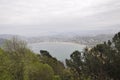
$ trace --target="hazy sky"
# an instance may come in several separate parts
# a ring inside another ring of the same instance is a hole
[[[82,31],[93,30],[105,30],[103,29],[110,31],[108,30],[119,31],[120,29],[120,0],[0,0],[0,34],[9,34],[28,35],[44,35],[57,33],[66,32]]]

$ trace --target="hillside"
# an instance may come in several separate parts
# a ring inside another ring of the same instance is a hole
[[[102,35],[91,36],[87,36],[73,35],[59,35],[49,36],[45,36],[33,37],[28,39],[28,43],[32,43],[47,42],[68,42],[82,44],[92,46],[103,42],[109,40],[111,40],[113,36],[112,34],[100,34]]]

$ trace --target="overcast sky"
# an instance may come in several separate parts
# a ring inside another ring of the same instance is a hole
[[[120,29],[120,0],[0,0],[0,34],[15,34],[28,36],[32,35],[45,35],[52,34],[56,33],[81,31],[96,30],[108,30],[110,33],[110,30],[115,31],[119,31]]]

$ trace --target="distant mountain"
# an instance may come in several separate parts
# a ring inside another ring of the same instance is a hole
[[[10,39],[15,36],[17,35],[4,34],[1,34],[0,37],[2,39]]]
[[[62,35],[58,34],[60,35],[49,36],[45,36],[33,37],[28,39],[28,43],[32,43],[47,42],[70,42],[75,43],[82,44],[86,45],[91,46],[101,43],[108,40],[111,40],[113,36],[113,34],[104,34],[98,35],[92,36],[94,35],[90,36],[82,36],[78,34],[60,34]]]
[[[9,39],[10,39],[16,35],[5,34],[1,34],[0,37],[0,48],[8,38]]]
[[[27,37],[22,36],[18,35],[5,34],[0,34],[0,39],[8,39],[8,40],[13,38],[14,37],[27,41],[25,40],[28,40]]]
[[[14,37],[15,36],[18,38],[19,38],[28,42],[28,44],[31,43],[48,42],[68,42],[81,44],[90,46],[94,46],[95,45],[103,42],[109,40],[111,40],[114,34],[107,34],[95,35],[81,36],[81,34],[71,33],[63,34],[65,33],[61,34],[48,36],[44,36],[32,37],[27,37],[16,35],[14,35],[4,34],[0,35],[0,44],[2,44],[6,39],[10,39]]]
[[[27,41],[28,39],[26,37],[17,35],[5,34],[0,34],[0,48],[4,43],[5,41],[13,38],[14,37],[16,37],[22,40],[23,40]]]
[[[2,46],[6,39],[4,39],[0,38],[0,48]]]

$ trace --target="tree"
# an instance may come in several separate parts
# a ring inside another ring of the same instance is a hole
[[[0,80],[13,80],[12,76],[9,70],[10,68],[10,63],[11,63],[9,58],[5,52],[0,48]]]
[[[13,39],[6,41],[5,45],[4,45],[3,49],[4,50],[0,49],[0,80],[52,80],[54,76],[54,72],[52,68],[47,64],[41,63],[41,62],[38,56],[31,51],[31,50],[27,48],[27,46],[25,42],[16,38],[13,38]]]
[[[87,78],[93,80],[119,80],[120,78],[119,73],[120,75],[120,31],[119,33],[115,35],[111,41],[109,39],[108,41],[103,43],[104,44],[99,44],[94,47],[91,49],[90,50],[86,48],[83,52],[81,56],[81,53],[76,51],[71,54],[71,59],[67,60],[66,61],[67,66],[73,71],[70,72],[74,72],[75,76],[79,77],[79,78],[75,79],[78,80],[87,80],[84,78]],[[76,71],[76,75],[75,73]],[[78,76],[77,75],[78,73]]]
[[[69,68],[65,68],[67,69],[64,69],[62,76],[62,80],[75,80],[73,78],[73,74],[71,72]]]
[[[66,63],[68,67],[72,70],[72,73],[74,73],[74,77],[76,80],[80,80],[81,78],[82,70],[81,72],[82,68],[82,63],[83,65],[82,57],[82,53],[78,51],[75,51],[70,55],[71,59],[70,60],[66,59]]]
[[[38,62],[34,62],[36,63],[33,63],[28,66],[31,66],[27,68],[28,74],[29,79],[27,80],[53,80],[54,74],[53,70],[49,65],[40,63]]]
[[[59,61],[55,58],[50,55],[48,51],[43,50],[39,51],[41,52],[41,55],[39,56],[42,63],[49,64],[47,65],[51,66],[54,71],[54,72],[56,76],[60,76],[61,78],[64,68],[65,70],[65,68],[63,63]]]
[[[24,63],[22,59],[23,59],[27,50],[26,43],[25,42],[14,37],[13,39],[9,40],[8,39],[3,47],[4,50],[10,60],[10,64],[8,64],[10,67],[9,71],[11,72],[13,79],[14,80],[23,80],[24,78],[24,69],[23,71],[24,67]]]

